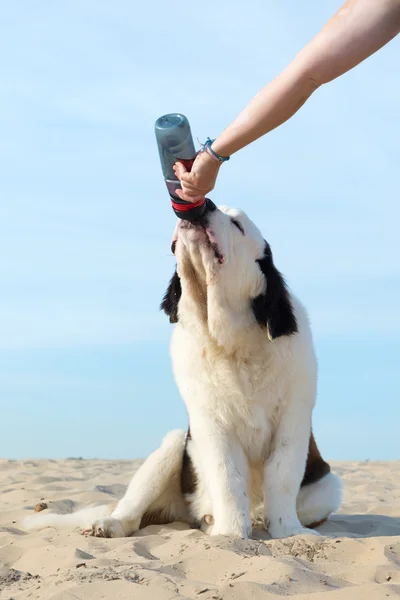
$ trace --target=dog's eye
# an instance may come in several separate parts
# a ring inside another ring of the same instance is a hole
[[[231,219],[232,224],[236,226],[240,231],[244,236],[244,230],[240,222],[235,219]]]
[[[171,245],[171,250],[172,254],[175,254],[176,244],[176,240],[174,240]]]

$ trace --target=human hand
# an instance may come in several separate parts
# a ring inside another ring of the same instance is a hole
[[[221,163],[215,159],[206,152],[199,152],[196,157],[190,173],[181,162],[177,161],[173,166],[174,172],[180,181],[182,189],[176,190],[176,194],[183,200],[191,202],[195,202],[203,198],[214,188]]]

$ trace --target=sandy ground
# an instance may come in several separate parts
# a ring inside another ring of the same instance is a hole
[[[0,461],[0,599],[98,600],[102,599],[169,600],[186,598],[202,600],[267,600],[291,595],[297,600],[312,600],[324,598],[328,600],[377,600],[400,597],[400,462],[333,463],[333,469],[343,477],[345,490],[341,512],[320,528],[321,538],[310,536],[271,541],[262,530],[255,530],[253,541],[233,540],[223,537],[209,537],[180,523],[168,526],[150,526],[134,537],[122,539],[102,539],[81,536],[77,531],[47,529],[29,534],[21,529],[21,518],[31,513],[35,504],[44,499],[54,511],[66,512],[95,503],[110,503],[121,497],[133,471],[140,463],[136,461],[70,460]]]

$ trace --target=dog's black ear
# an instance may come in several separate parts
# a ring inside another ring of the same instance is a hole
[[[179,301],[181,297],[182,292],[180,279],[176,269],[175,270],[161,304],[160,309],[164,311],[169,317],[170,323],[178,323],[178,307]]]
[[[253,299],[252,306],[254,315],[258,323],[263,327],[267,328],[268,335],[271,340],[279,337],[296,333],[298,330],[296,319],[284,278],[275,266],[273,260],[271,249],[266,241],[264,256],[257,261],[266,279],[266,292]]]

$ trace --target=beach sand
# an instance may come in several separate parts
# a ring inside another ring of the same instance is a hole
[[[333,470],[343,477],[344,497],[340,512],[319,528],[322,538],[311,536],[272,540],[261,530],[254,530],[253,540],[232,540],[225,537],[210,537],[181,523],[164,526],[150,526],[131,538],[103,539],[81,536],[78,531],[48,529],[26,533],[20,524],[38,502],[46,502],[51,510],[66,512],[93,504],[110,503],[121,497],[139,461],[69,460],[50,460],[0,461],[0,599],[98,600],[103,599],[171,600],[186,598],[204,600],[265,600],[289,595],[298,600],[324,599],[331,600],[377,600],[400,597],[400,462],[331,462]]]

